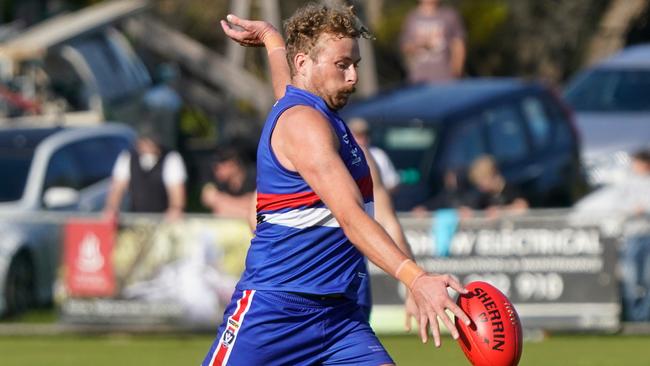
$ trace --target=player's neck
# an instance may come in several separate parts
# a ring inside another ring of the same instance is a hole
[[[310,83],[308,83],[305,79],[298,77],[294,77],[292,80],[292,85],[296,87],[297,88],[304,90],[310,93],[320,97],[320,96],[317,91],[313,88],[312,88]]]

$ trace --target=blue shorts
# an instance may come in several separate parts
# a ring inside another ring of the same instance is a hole
[[[285,292],[248,290],[242,291],[236,290],[225,312],[224,321],[218,329],[217,337],[203,362],[202,366],[225,365],[241,365],[245,366],[258,365],[270,366],[275,365],[350,365],[375,366],[394,363],[366,321],[359,307],[354,301],[344,298],[306,296]]]

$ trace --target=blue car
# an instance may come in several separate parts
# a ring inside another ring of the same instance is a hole
[[[385,150],[399,172],[402,182],[394,194],[396,210],[405,211],[429,201],[441,191],[445,172],[454,171],[462,176],[477,157],[487,154],[493,156],[507,181],[517,187],[532,207],[568,207],[582,195],[586,186],[580,163],[579,137],[569,110],[555,94],[541,83],[505,78],[469,79],[445,84],[412,86],[393,91],[350,105],[341,112],[346,121],[356,117],[365,119],[370,126],[371,144]]]

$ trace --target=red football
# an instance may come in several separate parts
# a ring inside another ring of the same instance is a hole
[[[458,341],[461,348],[470,362],[476,366],[508,366],[517,365],[521,357],[523,344],[521,324],[517,313],[513,305],[503,293],[493,286],[485,282],[475,281],[464,286],[469,290],[468,294],[459,296],[457,302],[460,307],[472,320],[472,324],[467,326],[456,318],[455,324],[460,334]]]

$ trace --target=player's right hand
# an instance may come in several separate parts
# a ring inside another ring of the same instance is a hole
[[[449,275],[424,274],[414,281],[410,289],[413,299],[417,305],[418,309],[417,317],[421,339],[425,344],[428,339],[427,325],[429,326],[433,335],[435,346],[440,348],[441,342],[440,337],[439,318],[444,323],[454,339],[458,339],[459,335],[452,318],[447,314],[446,310],[450,311],[468,326],[471,322],[469,318],[458,306],[449,295],[447,291],[447,286],[462,294],[467,293],[467,290],[455,279]]]
[[[281,36],[277,30],[269,23],[265,21],[257,21],[245,19],[242,19],[230,13],[225,19],[220,21],[224,33],[230,38],[243,46],[250,47],[265,47],[265,41],[270,37]],[[232,25],[237,26],[237,28],[232,27]]]

